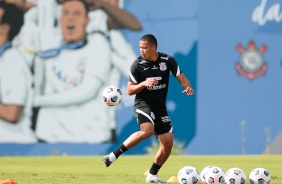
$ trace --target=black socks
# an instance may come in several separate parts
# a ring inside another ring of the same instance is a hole
[[[122,145],[121,145],[113,152],[117,159],[121,154],[122,154],[128,150],[124,145],[123,143]]]
[[[161,167],[162,166],[157,165],[154,163],[153,163],[149,172],[150,174],[155,175],[156,175]]]

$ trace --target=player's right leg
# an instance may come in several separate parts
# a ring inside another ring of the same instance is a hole
[[[119,146],[116,150],[112,152],[108,155],[104,156],[103,160],[107,168],[108,167],[118,158],[118,157],[129,149],[135,146],[143,140],[153,135],[154,131],[154,125],[151,123],[142,123],[140,126],[140,131],[134,133],[125,140],[123,144]]]
[[[108,167],[122,154],[129,149],[135,146],[143,140],[148,138],[149,137],[154,134],[154,125],[152,121],[152,120],[147,118],[148,114],[145,116],[141,114],[140,114],[136,117],[138,117],[138,122],[140,127],[140,131],[138,131],[130,135],[124,142],[121,146],[120,146],[113,152],[103,158],[104,164],[105,162],[106,167]]]

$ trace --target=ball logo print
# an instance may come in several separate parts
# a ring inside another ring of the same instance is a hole
[[[193,171],[193,169],[187,169],[186,172],[186,174],[190,175]]]
[[[119,104],[122,100],[122,93],[120,88],[116,86],[109,86],[105,88],[102,94],[103,99],[104,103],[110,106],[115,106]]]

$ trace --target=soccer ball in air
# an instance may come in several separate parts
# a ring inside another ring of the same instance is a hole
[[[205,176],[205,184],[224,184],[225,182],[225,174],[223,170],[219,167],[212,167],[212,168],[208,170]]]
[[[226,172],[225,179],[226,184],[245,184],[246,182],[246,176],[242,169],[238,168],[232,168],[230,169]]]
[[[122,100],[122,93],[120,88],[116,86],[109,86],[105,88],[102,94],[104,103],[105,103],[110,106],[115,106],[119,104]]]
[[[181,184],[198,184],[200,180],[200,176],[198,170],[194,167],[190,166],[186,166],[184,167],[179,170],[177,178],[178,178],[178,182]]]
[[[249,178],[250,184],[270,184],[270,180],[271,178],[270,174],[266,169],[262,168],[257,168],[253,170],[252,170],[249,176]]]
[[[205,183],[205,177],[209,169],[213,168],[215,166],[207,166],[201,171],[200,176],[202,183]]]

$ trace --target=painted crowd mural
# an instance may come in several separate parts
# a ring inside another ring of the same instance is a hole
[[[260,0],[227,2],[223,0],[213,1],[203,0],[181,1],[157,0],[153,1],[145,0],[70,0],[5,0],[0,2],[0,30],[4,32],[0,37],[0,155],[50,155],[54,150],[60,154],[81,155],[105,154],[118,145],[134,131],[139,129],[133,110],[134,96],[127,95],[126,90],[130,65],[139,55],[139,39],[145,34],[150,33],[155,35],[159,42],[158,50],[173,56],[189,79],[195,91],[195,95],[189,98],[181,93],[182,89],[175,78],[171,78],[167,100],[167,109],[174,126],[174,138],[184,146],[184,154],[249,154],[282,153],[276,145],[282,144],[282,84],[282,55],[280,50],[282,41],[282,0]],[[123,100],[118,106],[112,107],[106,105],[102,99],[102,91],[109,85],[119,86],[123,94]],[[138,145],[136,149],[129,150],[126,154],[146,154],[146,149],[156,138],[152,137]]]

